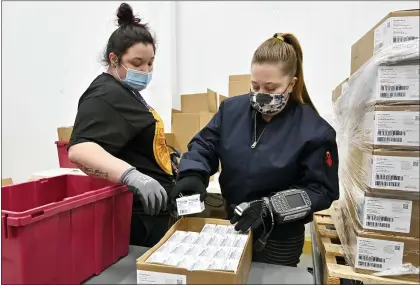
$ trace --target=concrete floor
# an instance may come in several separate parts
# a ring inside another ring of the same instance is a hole
[[[298,267],[303,268],[309,268],[307,267],[313,268],[312,257],[312,255],[308,254],[302,254],[300,258],[300,264],[299,262]]]

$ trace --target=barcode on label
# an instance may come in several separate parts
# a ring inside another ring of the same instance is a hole
[[[419,38],[420,37],[412,36],[394,36],[393,39],[393,43],[400,43],[414,40]]]
[[[359,266],[368,267],[382,269],[382,264],[375,263],[371,262],[366,262],[360,261],[358,262]]]
[[[406,96],[408,94],[405,92],[382,92],[378,95],[382,98],[402,98]]]
[[[395,246],[395,250],[401,251],[399,250],[401,250],[401,246]]]
[[[186,214],[188,213],[188,209],[180,209],[179,212],[181,215]]]
[[[180,285],[183,284],[183,280],[181,279],[177,279],[176,282],[176,284]]]
[[[398,130],[385,130],[379,129],[377,133],[379,137],[380,136],[404,136],[406,135],[406,131]]]
[[[406,97],[406,92],[380,92],[380,98],[399,98]]]
[[[413,164],[413,166],[418,167],[419,165],[419,161],[414,161]]]
[[[368,222],[370,221],[366,222],[366,224],[368,227],[381,228],[389,228],[392,226],[388,223],[376,222]]]
[[[396,182],[382,181],[375,181],[375,186],[384,187],[400,187],[400,182]]]
[[[419,121],[420,120],[420,116],[418,115],[415,116],[415,121]]]
[[[375,267],[375,268],[382,268],[382,264],[378,264],[378,263],[385,263],[386,260],[385,260],[385,258],[376,257],[376,256],[367,256],[367,255],[361,255],[361,254],[359,254],[359,265],[362,265],[363,266],[363,264],[360,264],[362,261],[363,263],[372,263],[372,264],[375,264],[375,265],[370,265],[371,267]],[[365,265],[365,266],[369,266],[369,265]],[[376,265],[377,267],[374,266]]]
[[[391,181],[395,180],[399,181],[403,181],[404,177],[403,176],[393,175],[377,174],[376,175],[376,179],[379,180],[384,180]]]
[[[402,138],[388,137],[379,137],[377,138],[378,142],[391,142],[400,143],[402,142]]]
[[[371,256],[359,254],[359,260],[367,261],[372,262],[379,262],[383,263],[385,262],[385,258],[375,257],[377,256]]]
[[[394,218],[386,216],[382,216],[372,215],[368,214],[367,217],[368,220],[377,221],[384,222],[382,221],[389,222],[393,222],[394,220]]]
[[[409,205],[405,203],[404,205],[403,203],[403,209],[408,209],[408,207]]]
[[[409,85],[381,85],[381,91],[405,91],[409,89]]]

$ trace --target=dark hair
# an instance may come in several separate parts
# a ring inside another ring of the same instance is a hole
[[[150,44],[152,45],[155,52],[156,52],[156,44],[155,40],[151,34],[149,30],[148,25],[141,23],[141,19],[136,17],[133,12],[132,8],[129,4],[123,3],[119,6],[117,11],[118,25],[119,27],[113,32],[108,41],[105,51],[103,55],[103,62],[108,65],[111,63],[109,59],[109,55],[112,51],[118,57],[118,61],[120,62],[122,55],[126,52],[128,48],[137,43]]]
[[[286,33],[276,33],[274,36],[268,39],[261,44],[254,53],[252,63],[276,63],[280,62],[284,63],[284,72],[288,75],[296,77],[297,81],[294,89],[291,95],[293,99],[294,99],[300,103],[310,105],[316,112],[316,109],[309,95],[304,81],[303,70],[303,53],[299,42],[294,35]]]

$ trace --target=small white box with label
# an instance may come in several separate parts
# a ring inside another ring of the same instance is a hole
[[[201,195],[197,194],[196,195],[186,196],[179,198],[176,199],[178,214],[180,216],[194,214],[203,212],[205,208],[204,202],[200,202],[200,196]]]

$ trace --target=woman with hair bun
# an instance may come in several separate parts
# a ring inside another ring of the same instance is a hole
[[[291,34],[278,33],[264,41],[255,51],[251,63],[251,73],[250,92],[241,96],[237,96],[223,100],[217,113],[207,126],[196,135],[189,144],[188,152],[184,153],[180,163],[177,182],[171,194],[171,200],[175,200],[180,194],[186,195],[199,194],[205,198],[209,177],[218,170],[220,160],[222,169],[219,181],[226,204],[235,206],[227,209],[229,218],[237,231],[245,232],[251,229],[255,232],[254,261],[290,266],[297,266],[304,246],[305,224],[311,221],[314,212],[329,208],[332,202],[339,198],[338,167],[338,157],[335,130],[319,116],[306,88],[303,73],[303,53],[298,40]],[[287,193],[292,197],[290,201],[278,200]],[[294,211],[287,215],[287,208]]]
[[[147,26],[138,18],[134,16],[132,8],[123,2],[117,10],[118,27],[109,38],[102,60],[108,67],[107,71],[96,77],[81,97],[78,104],[78,110],[69,144],[69,159],[88,175],[102,178],[112,182],[126,184],[134,193],[131,227],[130,244],[149,247],[153,246],[161,239],[168,229],[169,219],[167,208],[168,196],[174,185],[174,176],[170,156],[165,142],[163,122],[157,112],[145,101],[140,92],[146,88],[151,81],[156,49],[156,43]]]

